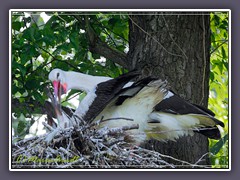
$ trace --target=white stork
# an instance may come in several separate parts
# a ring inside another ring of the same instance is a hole
[[[75,113],[79,117],[85,120],[85,121],[98,120],[102,118],[107,119],[123,117],[122,119],[102,122],[100,125],[102,127],[106,126],[110,128],[114,127],[129,126],[136,124],[140,125],[138,129],[133,129],[128,131],[128,135],[138,144],[147,139],[153,138],[162,141],[175,140],[184,135],[193,135],[194,131],[201,133],[210,138],[215,139],[219,139],[221,136],[217,125],[224,127],[223,123],[215,118],[213,112],[206,108],[192,104],[184,100],[168,89],[167,82],[159,79],[148,77],[133,83],[129,81],[138,76],[140,72],[132,71],[114,79],[107,77],[92,76],[70,71],[68,72],[58,69],[53,69],[49,75],[49,79],[53,82],[55,95],[60,96],[59,92],[60,90],[64,93],[70,89],[77,89],[87,92],[86,96],[80,104]],[[134,120],[132,121],[127,121],[123,118],[129,118]]]

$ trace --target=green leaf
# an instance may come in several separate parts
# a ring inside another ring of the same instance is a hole
[[[79,101],[82,101],[86,95],[85,91],[84,93],[83,91],[79,96]]]
[[[31,79],[33,78],[29,79],[28,79],[26,83],[27,90],[28,89],[34,89],[38,87],[39,85],[39,84],[36,79]]]
[[[215,26],[218,26],[220,22],[220,17],[218,15],[214,15],[214,20]]]
[[[100,55],[95,53],[92,53],[92,57],[95,59],[100,59]]]
[[[23,77],[25,76],[26,72],[26,67],[23,65],[16,62],[13,63],[17,70],[18,68]]]
[[[223,64],[228,71],[228,62],[224,61],[223,60]]]
[[[210,80],[213,81],[214,81],[214,72],[210,71]]]
[[[35,100],[41,102],[39,103],[43,104],[45,100],[42,98],[42,94],[38,93],[40,92],[35,92],[33,95]]]
[[[215,155],[220,151],[223,146],[229,138],[229,136],[227,133],[225,136],[218,141],[215,145],[210,148],[210,152],[214,154]]]
[[[214,42],[215,42],[215,33],[212,32],[211,35],[211,41]]]
[[[220,69],[220,74],[224,73],[223,72],[223,65],[222,61],[219,61],[218,65],[219,71]]]
[[[117,20],[114,16],[113,18],[111,18],[108,22],[109,25],[113,27],[116,23],[118,20],[118,18]]]
[[[226,51],[225,50],[223,46],[221,47],[222,53],[222,55],[223,59],[227,59]]]
[[[73,45],[75,48],[76,49],[80,48],[79,47],[79,43],[80,45],[78,37],[78,33],[74,32],[75,33],[71,33],[69,36],[70,41]]]
[[[30,27],[26,29],[23,31],[23,33],[22,37],[30,41],[34,41],[34,37],[35,29],[34,27]]]
[[[12,25],[12,29],[19,31],[21,28],[21,22],[13,22]]]
[[[27,122],[24,120],[20,120],[17,127],[17,133],[20,134],[24,133],[25,129],[27,125]]]
[[[67,100],[73,95],[79,93],[79,90],[71,90],[68,94],[65,99]]]
[[[42,26],[44,24],[44,21],[42,17],[40,16],[39,16],[37,21],[37,25],[40,26]],[[43,28],[44,27],[42,27],[42,28]]]

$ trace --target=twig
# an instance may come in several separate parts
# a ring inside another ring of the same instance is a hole
[[[212,155],[212,153],[208,152],[204,154],[203,154],[199,160],[197,161],[196,161],[195,165],[196,165],[202,161],[202,159],[208,155]]]
[[[115,118],[111,118],[105,119],[101,119],[100,122],[104,122],[112,120],[122,120],[135,121],[131,118],[119,117]]]
[[[125,131],[133,129],[138,129],[139,127],[139,125],[137,124],[132,124],[134,125],[126,126],[118,127],[114,128],[110,128],[110,129],[106,127],[101,129],[97,131],[101,136],[108,135],[117,135],[115,134],[123,133]]]
[[[49,130],[49,131],[53,131],[54,129],[49,125],[45,122],[42,122],[43,126]]]
[[[227,42],[228,42],[228,39],[225,40],[221,43],[214,49],[209,53],[212,54],[220,47]]]

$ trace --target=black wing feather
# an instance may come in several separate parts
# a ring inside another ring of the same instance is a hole
[[[139,91],[149,83],[154,80],[158,80],[157,79],[149,76],[149,77],[144,78],[132,84],[130,87],[124,88],[120,91],[118,96],[119,96],[116,101],[115,105],[122,105],[122,104],[126,99],[134,97]]]
[[[209,115],[214,116],[215,116],[215,113],[214,113],[210,110],[202,106],[196,104],[192,104],[195,106],[209,114]]]
[[[140,75],[140,72],[135,70],[134,70],[120,76],[114,79],[109,80],[98,84],[96,90],[96,97],[93,102],[90,106],[89,109],[83,118],[85,121],[89,121],[94,120],[97,116],[108,104],[122,89],[124,85],[134,78]]]
[[[206,108],[199,105],[195,105],[188,102],[183,99],[175,94],[174,95],[168,98],[164,99],[158,104],[154,107],[155,112],[156,111],[174,114],[184,115],[187,114],[196,114],[205,115],[212,119],[213,120],[218,124],[223,127],[224,127],[224,123],[220,121],[215,118],[214,117],[215,114],[210,110]]]
[[[158,104],[156,105],[154,109],[157,111],[168,112],[168,113],[184,115],[185,114],[197,114],[210,115],[214,114],[213,112],[209,113],[211,111],[209,110],[206,111],[206,108],[200,107],[202,108],[198,108],[201,106],[196,106],[186,101],[180,97],[175,94],[174,95],[168,98],[164,99]]]
[[[208,138],[215,139],[217,140],[221,138],[221,134],[219,130],[216,126],[212,127],[206,127],[197,131],[196,132],[200,133],[208,137]]]

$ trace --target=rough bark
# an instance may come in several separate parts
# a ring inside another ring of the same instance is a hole
[[[210,56],[209,52],[210,46],[210,39],[209,16],[207,15],[183,13],[171,13],[160,13],[153,15],[133,15],[129,16],[129,51],[127,56],[128,60],[132,62],[130,69],[138,68],[142,70],[144,76],[153,75],[168,80],[172,90],[190,102],[202,105],[207,107],[209,86],[208,87],[209,73],[209,64]],[[184,137],[175,142],[161,143],[152,140],[145,144],[145,147],[156,150],[159,152],[193,163],[199,160],[201,156],[208,152],[208,139],[200,134],[196,134],[192,137]],[[200,164],[209,164],[209,159],[207,158]]]

